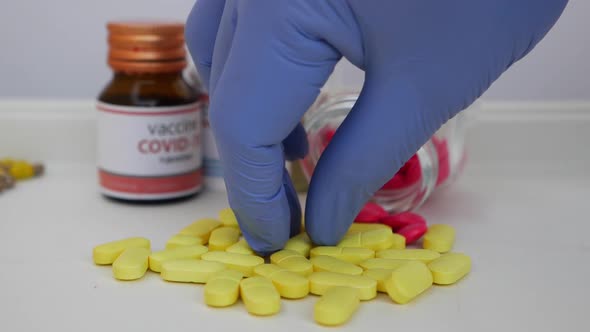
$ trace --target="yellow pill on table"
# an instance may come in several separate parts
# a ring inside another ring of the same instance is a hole
[[[270,257],[271,263],[272,263],[290,271],[297,273],[301,275],[306,276],[310,275],[313,271],[313,266],[311,262],[298,252],[291,250],[282,250],[272,254]]]
[[[389,279],[385,283],[386,290],[390,298],[395,302],[399,304],[406,304],[431,287],[433,283],[433,277],[426,264],[420,261],[408,261],[403,265],[393,270]]]
[[[361,239],[361,246],[372,249],[376,251],[381,250],[388,249],[393,247],[401,249],[405,248],[405,238],[398,234],[393,233],[390,229],[379,229],[360,233]]]
[[[280,299],[280,295],[271,281],[264,277],[256,276],[248,278],[242,280],[240,284],[240,295],[248,312],[254,315],[258,315],[263,316],[277,314],[280,310],[281,304]]]
[[[378,251],[375,256],[378,258],[399,259],[404,260],[414,260],[421,261],[427,263],[431,261],[440,257],[440,255],[438,252],[426,249],[387,249],[386,250]]]
[[[309,259],[313,265],[314,271],[317,272],[325,271],[353,275],[361,275],[364,270],[360,267],[351,263],[347,262],[331,256],[316,256]]]
[[[304,277],[294,272],[285,269],[273,264],[262,264],[255,267],[254,271],[255,275],[265,277],[271,280],[281,296],[282,298],[297,299],[302,298],[308,295],[309,291],[309,281]]]
[[[239,227],[236,216],[231,208],[225,208],[220,211],[218,215],[219,221],[224,225],[222,226],[227,226],[239,228]]]
[[[309,237],[306,233],[301,233],[288,240],[285,245],[284,249],[291,250],[295,251],[308,258],[312,245],[311,241]]]
[[[350,227],[347,232],[347,234],[352,234],[364,232],[371,230],[382,229],[390,229],[390,227],[386,225],[373,223],[353,223]]]
[[[361,238],[363,232],[357,232],[359,233],[350,234],[346,234],[337,245],[339,247],[362,247],[362,243]]]
[[[225,226],[216,229],[211,232],[208,243],[209,250],[214,251],[223,251],[230,246],[237,243],[240,237],[240,232],[238,228]]]
[[[312,258],[316,256],[329,256],[336,257],[338,258],[342,253],[342,249],[344,248],[333,246],[318,246],[310,250],[310,257]]]
[[[135,280],[144,276],[148,268],[148,258],[150,254],[150,250],[146,248],[134,247],[136,248],[131,248],[125,249],[113,263],[112,268],[114,278],[121,280]]]
[[[359,275],[361,276],[343,274],[332,272],[314,272],[309,276],[310,288],[310,293],[317,295],[323,295],[328,290],[333,287],[340,286],[346,286],[354,288],[359,291],[359,296],[361,300],[370,300],[376,297],[377,289],[377,283],[375,280],[365,276]]]
[[[376,269],[370,269],[366,270],[363,272],[363,276],[365,276],[375,280],[377,283],[377,291],[380,292],[387,293],[387,291],[385,283],[390,277],[393,270],[394,269],[388,269],[378,268]]]
[[[387,249],[393,247],[401,249],[405,248],[405,238],[398,234],[393,233],[390,228],[381,228],[379,229],[371,230],[363,232],[346,235],[337,246],[342,247],[361,247],[371,249],[377,251]]]
[[[250,247],[247,242],[243,237],[239,241],[225,249],[226,253],[227,252],[242,254],[252,255],[255,253],[254,252]]]
[[[345,235],[342,239],[337,246],[340,247],[363,248],[367,248],[373,250],[382,250],[391,247],[393,241],[392,237],[393,233],[391,229],[381,228],[378,229],[352,234]]]
[[[471,260],[469,256],[461,253],[448,253],[427,264],[432,274],[433,278],[435,284],[444,285],[452,284],[461,279],[471,271]]]
[[[336,258],[358,265],[361,262],[374,257],[375,255],[375,251],[367,248],[342,248],[341,256]]]
[[[377,258],[373,258],[364,261],[359,264],[362,268],[366,270],[371,269],[390,269],[388,270],[394,269],[404,264],[408,260],[400,259]]]
[[[453,246],[455,239],[455,229],[449,225],[441,224],[435,224],[430,226],[423,238],[423,248],[439,252],[440,253],[445,253],[451,250]]]
[[[207,252],[208,248],[202,245],[196,245],[192,246],[186,246],[169,249],[153,253],[149,257],[149,269],[155,272],[160,272],[164,262],[172,260],[187,259],[199,259],[201,255]]]
[[[242,272],[245,276],[249,277],[254,275],[254,268],[258,265],[264,264],[264,259],[261,257],[253,255],[242,254],[218,251],[209,251],[201,256],[201,259],[207,261],[219,262],[225,264],[228,268],[236,270]]]
[[[16,179],[19,180],[29,179],[35,175],[34,166],[29,163],[22,161],[15,161],[11,166],[9,170],[11,176]]]
[[[160,275],[163,280],[175,282],[194,283],[206,283],[212,275],[228,268],[224,264],[219,262],[208,261],[193,259],[183,259],[181,260],[177,260],[167,261],[162,264],[161,272]]]
[[[176,234],[169,239],[166,243],[165,248],[168,249],[172,249],[181,247],[190,246],[203,245],[205,241],[202,238],[194,236],[182,234]]]
[[[222,226],[221,222],[215,219],[206,218],[204,219],[200,219],[185,227],[179,232],[181,234],[193,236],[202,238],[204,242],[203,244],[208,242],[211,232],[218,227]]]
[[[237,302],[239,295],[240,282],[243,276],[241,272],[233,270],[223,270],[210,276],[204,288],[204,300],[206,304],[212,307],[225,307],[230,306]]]
[[[347,286],[339,286],[330,288],[314,305],[314,320],[321,325],[332,326],[342,325],[348,321],[357,310],[360,304],[360,300],[358,290]]]
[[[310,252],[310,257],[321,256],[331,256],[353,264],[358,264],[362,262],[375,256],[375,251],[365,248],[357,248],[326,246],[321,246],[313,248]]]
[[[143,248],[150,249],[150,243],[149,239],[141,237],[131,237],[102,244],[94,247],[93,250],[93,259],[95,264],[100,265],[105,265],[112,264],[125,249],[132,248]]]
[[[390,249],[405,249],[406,247],[406,238],[403,236],[399,234],[394,233],[393,236],[393,242],[391,246],[390,245]]]

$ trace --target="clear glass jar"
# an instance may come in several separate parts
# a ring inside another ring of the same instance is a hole
[[[460,174],[464,164],[465,158],[464,141],[465,137],[464,112],[450,120],[437,131],[424,146],[419,149],[383,187],[374,194],[370,201],[378,204],[390,213],[397,213],[414,210],[423,204],[435,190],[452,182]],[[309,154],[299,162],[306,179],[309,183],[317,162],[337,129],[354,106],[359,94],[355,92],[341,92],[339,93],[323,93],[306,113],[303,120],[309,143]]]

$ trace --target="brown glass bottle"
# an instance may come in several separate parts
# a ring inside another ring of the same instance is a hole
[[[99,96],[97,100],[107,103],[128,106],[146,107],[169,106],[175,106],[194,103],[200,100],[202,94],[198,91],[195,91],[185,80],[181,72],[163,73],[135,73],[115,72],[112,79],[106,86]]]
[[[99,180],[102,193],[109,198],[131,202],[146,203],[158,203],[174,201],[191,197],[200,191],[202,180],[201,160],[200,117],[202,92],[196,90],[184,80],[183,73],[186,64],[182,23],[119,22],[109,23],[109,65],[113,71],[113,76],[98,97],[97,107],[99,112],[98,130],[99,160]]]

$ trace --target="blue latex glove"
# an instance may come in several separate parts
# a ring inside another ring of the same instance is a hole
[[[284,166],[285,159],[301,158],[308,152],[305,134],[298,124],[342,56],[366,72],[365,81],[359,101],[339,129],[320,160],[309,188],[306,211],[306,228],[313,242],[320,245],[335,245],[344,234],[363,205],[445,122],[474,102],[503,72],[533,49],[552,27],[566,6],[567,0],[217,0],[198,0],[189,17],[186,29],[186,39],[191,54],[210,93],[210,120],[222,162],[230,206],[234,209],[246,240],[256,252],[265,254],[281,249],[290,236],[299,230],[301,214],[297,197]]]

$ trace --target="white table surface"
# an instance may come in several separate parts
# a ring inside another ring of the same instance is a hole
[[[20,184],[14,190],[0,194],[0,259],[3,270],[0,274],[0,331],[209,331],[213,328],[225,331],[328,330],[313,323],[312,312],[315,296],[296,301],[283,300],[281,312],[275,316],[264,318],[249,316],[241,303],[226,309],[210,309],[203,302],[202,285],[164,283],[157,274],[149,273],[140,281],[122,282],[113,279],[110,268],[94,266],[91,257],[92,246],[126,236],[145,236],[151,239],[154,250],[162,248],[167,238],[185,225],[200,217],[213,216],[227,204],[223,193],[206,193],[193,200],[166,206],[140,206],[126,205],[105,200],[97,193],[94,168],[89,165],[50,164],[44,177]],[[449,223],[457,228],[456,250],[469,254],[474,262],[471,274],[454,286],[434,287],[408,305],[396,305],[383,293],[372,301],[363,303],[351,321],[337,330],[394,331],[528,331],[587,330],[590,268],[590,177],[588,173],[565,174],[538,169],[533,173],[515,166],[496,173],[482,172],[472,168],[451,187],[433,197],[420,211],[433,223]]]
[[[590,150],[590,103],[489,103],[473,114],[475,120],[469,128],[470,159],[465,175],[451,187],[432,198],[420,211],[432,223],[449,223],[457,228],[456,250],[469,254],[473,260],[473,269],[470,275],[455,286],[433,288],[408,305],[396,305],[382,293],[373,301],[363,304],[348,325],[333,330],[458,332],[501,331],[590,331],[588,311],[590,267]],[[154,250],[162,248],[167,238],[197,218],[213,216],[227,204],[223,193],[207,193],[193,200],[173,205],[153,207],[123,205],[103,199],[97,192],[94,166],[95,150],[95,113],[93,100],[25,100],[0,100],[0,155],[48,161],[47,176],[17,185],[13,190],[0,194],[0,307],[0,331],[152,332],[171,331],[235,331],[328,330],[313,323],[312,312],[315,295],[299,301],[284,301],[280,315],[264,318],[249,316],[241,304],[225,309],[210,309],[203,304],[202,286],[167,283],[151,272],[135,283],[113,280],[110,268],[94,266],[91,257],[92,246],[118,238],[137,235],[151,238]]]

